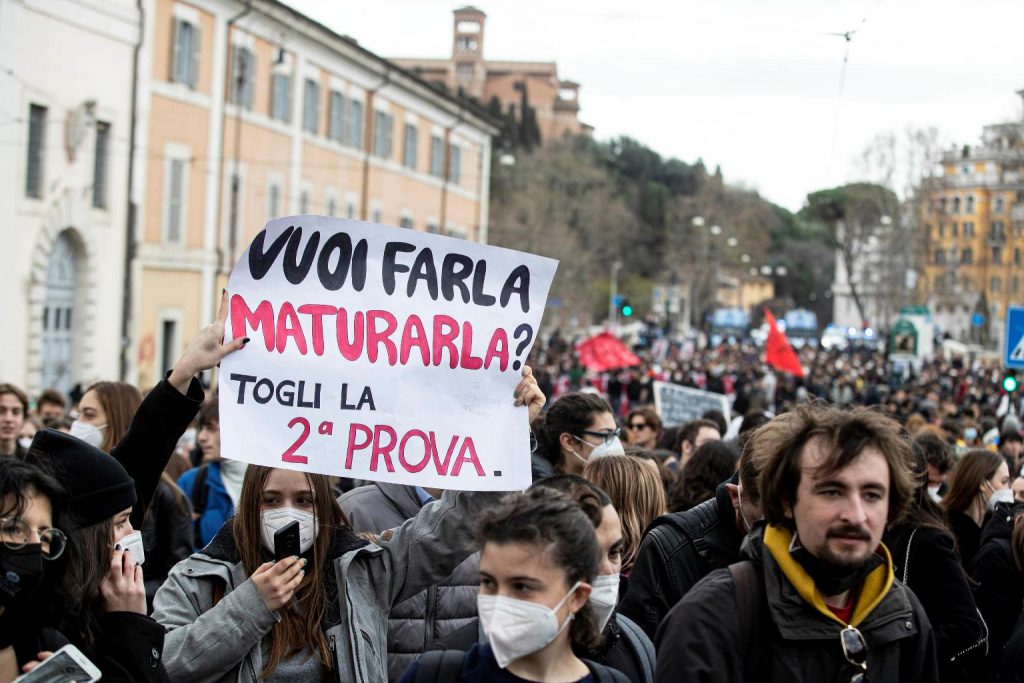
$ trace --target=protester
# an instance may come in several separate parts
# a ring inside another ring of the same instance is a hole
[[[955,541],[945,524],[942,510],[928,494],[928,472],[924,449],[918,442],[928,434],[923,434],[913,443],[912,464],[916,484],[906,518],[898,524],[890,525],[883,537],[885,545],[890,550],[895,576],[918,597],[932,626],[935,636],[940,680],[945,682],[983,680],[974,676],[983,663],[984,656],[989,647],[988,630],[976,606],[966,574],[956,553]]]
[[[531,423],[538,442],[538,452],[551,467],[547,472],[534,471],[534,479],[554,472],[580,474],[589,459],[610,455],[622,455],[624,450],[620,440],[620,432],[610,407],[604,399],[589,393],[571,393],[563,396],[552,404],[545,415]]]
[[[579,658],[573,650],[573,644],[592,649],[600,643],[601,631],[596,611],[588,602],[598,570],[600,552],[594,530],[600,523],[601,508],[596,496],[578,502],[545,487],[537,487],[521,494],[511,494],[495,509],[485,511],[476,530],[481,549],[478,609],[487,642],[474,644],[467,652],[452,650],[430,653],[409,668],[400,682],[415,683],[421,667],[439,671],[427,679],[476,683],[532,681],[546,683],[595,680],[594,671],[599,670],[616,682],[628,680],[621,673]]]
[[[881,540],[886,524],[901,522],[914,488],[909,449],[897,423],[869,409],[844,410],[807,405],[780,416],[756,434],[753,450],[767,526],[754,529],[744,549],[745,561],[707,575],[671,610],[658,634],[658,681],[674,681],[685,671],[687,681],[766,681],[813,680],[934,681],[938,678],[934,640],[929,621],[913,593],[894,578],[891,560]]]
[[[39,396],[36,402],[35,416],[45,425],[49,427],[48,421],[55,420],[59,420],[65,417],[67,406],[67,400],[62,392],[56,389],[51,388],[43,391]]]
[[[1022,613],[1004,650],[1000,653],[1001,657],[998,678],[999,683],[1020,683],[1024,678],[1024,613]],[[1024,517],[1018,516],[1012,537],[1013,558],[1018,572],[1017,582],[1024,580]]]
[[[993,680],[998,670],[1001,654],[1020,616],[1024,602],[1024,581],[1020,580],[1019,571],[1014,559],[1012,544],[1013,529],[1024,517],[1024,505],[1017,503],[999,503],[982,531],[980,548],[969,568],[970,574],[975,583],[974,594],[978,608],[986,623],[989,634],[989,651],[983,666],[981,680]]]
[[[200,550],[210,542],[228,519],[233,515],[241,495],[242,483],[248,465],[244,462],[221,458],[220,446],[219,403],[215,396],[202,405],[199,414],[198,445],[202,452],[202,465],[183,473],[176,484],[189,497],[193,518],[193,540],[196,550]]]
[[[27,450],[30,444],[32,439],[37,431],[42,428],[42,425],[36,417],[30,415],[26,417],[22,424],[21,428],[18,434],[18,443],[20,447]]]
[[[646,407],[632,410],[627,417],[629,444],[638,448],[649,450],[655,450],[661,434],[662,420],[653,408]]]
[[[68,643],[66,638],[53,627],[59,617],[60,604],[55,599],[53,588],[61,581],[64,569],[62,560],[67,538],[59,529],[65,493],[57,480],[31,464],[12,458],[1,458],[0,463],[0,586],[0,680],[11,680],[19,673],[20,667],[37,660],[38,653],[56,650]]]
[[[1021,464],[1021,454],[1024,449],[1024,438],[1018,429],[1009,429],[1002,432],[999,437],[999,447],[1000,453],[1006,460],[1011,476],[1019,476]]]
[[[681,512],[692,508],[713,497],[719,484],[729,478],[737,469],[740,454],[732,443],[719,440],[711,440],[698,447],[685,465],[679,470],[676,481],[670,495],[669,509],[674,512]]]
[[[952,472],[949,492],[943,497],[942,505],[946,512],[951,530],[956,538],[960,557],[965,569],[970,566],[980,546],[981,532],[990,510],[999,502],[1005,499],[1012,500],[1012,492],[1009,488],[1009,476],[1006,461],[996,453],[981,449],[974,449],[963,454]]]
[[[644,532],[653,520],[666,513],[665,495],[659,475],[642,460],[627,456],[613,456],[591,460],[584,469],[583,476],[607,493],[620,519],[623,541],[622,548],[621,571],[625,583],[631,572]]]
[[[933,432],[922,430],[915,438],[915,442],[922,451],[926,461],[927,469],[927,491],[930,497],[936,502],[940,501],[948,492],[947,477],[954,464],[953,454],[949,444]]]
[[[12,384],[0,383],[0,456],[12,456],[23,459],[26,450],[17,442],[23,422],[28,412],[28,397],[22,390]]]
[[[684,424],[678,434],[678,441],[675,447],[675,451],[678,455],[678,459],[670,459],[666,464],[674,469],[683,470],[697,449],[707,442],[722,439],[717,423],[704,419],[697,419]]]
[[[173,566],[190,555],[192,551],[192,523],[191,510],[180,489],[166,474],[162,474],[156,488],[140,531],[145,553],[143,568],[147,605],[151,607],[153,597]],[[86,389],[79,403],[79,416],[72,426],[72,434],[108,453],[124,438],[142,401],[141,393],[132,385],[120,382],[97,382]]]
[[[761,516],[756,469],[750,452],[755,448],[758,435],[764,440],[768,434],[759,430],[753,433],[755,441],[744,452],[740,460],[738,474],[718,486],[715,497],[687,511],[668,514],[655,520],[645,534],[630,576],[629,588],[620,604],[620,612],[640,625],[652,639],[661,621],[672,607],[702,578],[714,569],[724,568],[738,560],[741,542],[751,527]],[[767,426],[760,429],[771,430],[776,426]]]

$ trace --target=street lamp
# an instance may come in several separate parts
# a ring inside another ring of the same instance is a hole
[[[716,225],[712,225],[710,228],[710,232],[712,236],[717,236],[721,234],[722,230],[721,226]]]
[[[692,220],[692,225],[696,227],[703,227],[705,223],[705,219],[701,216],[695,216]]]
[[[741,262],[744,263],[749,263],[751,259],[750,255],[748,254],[742,254],[741,258]],[[756,273],[756,269],[754,269],[755,271]]]
[[[785,277],[788,272],[787,267],[779,265],[775,270],[775,274],[780,277]]]
[[[727,240],[727,245],[732,248],[732,247],[736,247],[738,244],[738,239],[735,237],[729,237]]]
[[[770,276],[772,273],[772,267],[769,265],[763,265],[760,270],[761,274],[765,276]]]

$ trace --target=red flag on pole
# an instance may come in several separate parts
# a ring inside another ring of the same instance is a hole
[[[766,344],[765,361],[772,367],[778,370],[790,373],[800,378],[804,377],[804,372],[798,357],[789,342],[785,334],[779,331],[776,324],[776,320],[770,310],[764,308],[765,320],[768,325],[768,334]]]
[[[630,351],[624,344],[611,334],[607,332],[603,332],[582,342],[577,346],[580,362],[589,370],[597,372],[628,367],[641,364],[641,360]]]

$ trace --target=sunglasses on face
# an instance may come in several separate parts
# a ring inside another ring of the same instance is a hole
[[[641,430],[646,428],[649,426],[645,423],[631,423],[628,427],[632,430]]]
[[[851,679],[850,683],[867,683],[866,673],[867,665],[867,644],[861,632],[853,626],[848,626],[840,632],[840,639],[844,657],[847,661],[860,669]]]

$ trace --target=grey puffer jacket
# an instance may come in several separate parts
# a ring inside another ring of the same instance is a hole
[[[339,621],[325,631],[335,657],[334,678],[345,683],[384,683],[387,679],[387,619],[391,608],[449,575],[458,564],[476,550],[471,531],[473,521],[502,494],[490,493],[448,492],[440,500],[425,505],[415,517],[404,522],[387,540],[358,546],[333,560]],[[268,609],[241,564],[205,553],[205,549],[176,565],[154,599],[154,618],[168,629],[163,650],[164,664],[171,681],[208,682],[255,682],[263,667],[260,643],[280,617]],[[223,589],[223,598],[214,599]]]
[[[394,606],[389,616],[387,649],[389,679],[396,682],[419,654],[429,649],[434,642],[473,621],[477,614],[476,600],[479,582],[479,554],[475,553],[457,566],[454,572],[426,590]],[[378,534],[385,530],[397,527],[420,511],[422,505],[415,487],[378,482],[357,488],[342,495],[338,501],[350,520],[354,531]]]

